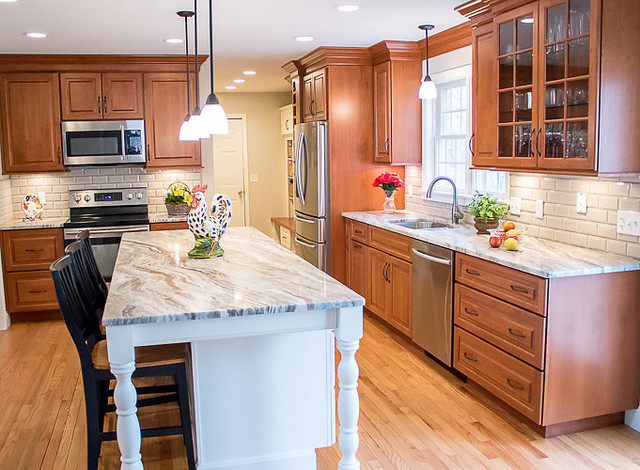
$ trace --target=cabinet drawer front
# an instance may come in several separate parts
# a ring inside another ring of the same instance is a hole
[[[483,387],[524,415],[539,424],[541,423],[541,406],[543,373],[524,363],[458,327],[454,327],[454,355],[453,366]]]
[[[512,354],[539,369],[543,368],[544,361],[545,319],[541,317],[476,291],[460,284],[455,285],[454,323],[460,326],[487,341]]]
[[[369,226],[361,222],[351,221],[351,235],[352,239],[359,241],[366,244],[369,244]]]
[[[34,230],[14,230],[2,232],[2,243],[3,257],[6,271],[20,271],[48,269],[51,263],[64,254],[64,248],[63,233],[61,229],[36,229]]]
[[[12,273],[6,273],[5,282],[7,308],[8,313],[21,312],[42,311],[55,310],[59,308],[55,291],[54,284],[49,271],[36,271],[34,272]]]
[[[463,254],[456,254],[456,281],[534,312],[546,316],[546,295],[547,281],[542,278]]]
[[[405,260],[411,263],[411,256],[412,240],[405,236],[397,234],[393,232],[375,227],[370,227],[370,245],[373,247],[392,255]]]

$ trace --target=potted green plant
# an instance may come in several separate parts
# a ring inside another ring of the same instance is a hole
[[[176,181],[169,186],[165,195],[164,201],[169,217],[174,217],[185,218],[189,214],[192,197],[190,189],[186,184],[179,181]]]
[[[476,191],[471,202],[468,207],[468,211],[470,215],[474,216],[476,229],[479,234],[489,234],[488,230],[497,228],[499,224],[499,220],[507,216],[509,209],[507,204],[500,203],[497,199]]]

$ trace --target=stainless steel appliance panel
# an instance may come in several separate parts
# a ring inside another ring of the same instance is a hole
[[[453,262],[454,258],[451,250],[414,240],[412,252],[413,269],[412,274],[413,281],[412,290],[413,301],[412,340],[432,355],[448,366],[452,366],[452,337],[453,307],[452,302]]]
[[[303,239],[311,240],[316,242],[323,243],[327,241],[326,226],[326,219],[320,218],[310,217],[298,212],[296,212],[294,217],[296,226],[296,234],[300,235]]]
[[[295,141],[295,184],[296,190],[295,207],[296,211],[309,216],[318,217],[326,217],[328,210],[328,165],[327,122],[321,121],[297,124],[294,129]]]
[[[61,123],[64,162],[65,166],[87,165],[146,163],[146,146],[143,120],[129,120],[127,121],[66,121]]]
[[[326,272],[327,268],[327,245],[324,243],[320,243],[305,239],[296,234],[293,241],[294,247],[294,252],[298,255],[318,268]]]

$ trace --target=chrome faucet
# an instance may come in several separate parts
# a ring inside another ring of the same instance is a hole
[[[452,223],[459,224],[459,222],[464,216],[459,207],[457,201],[457,189],[455,184],[453,180],[447,177],[443,176],[438,176],[432,180],[427,189],[426,194],[426,198],[431,198],[434,186],[438,181],[443,180],[447,181],[452,184],[453,190],[452,213]]]

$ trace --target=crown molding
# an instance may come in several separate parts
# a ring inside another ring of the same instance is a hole
[[[472,28],[470,22],[466,22],[441,32],[429,37],[429,57],[433,57],[459,49],[468,46],[472,45]],[[426,39],[418,41],[421,58],[426,60]]]
[[[382,41],[368,48],[372,58],[372,64],[375,65],[391,60],[410,61],[419,61],[422,59],[418,43],[413,41]]]

